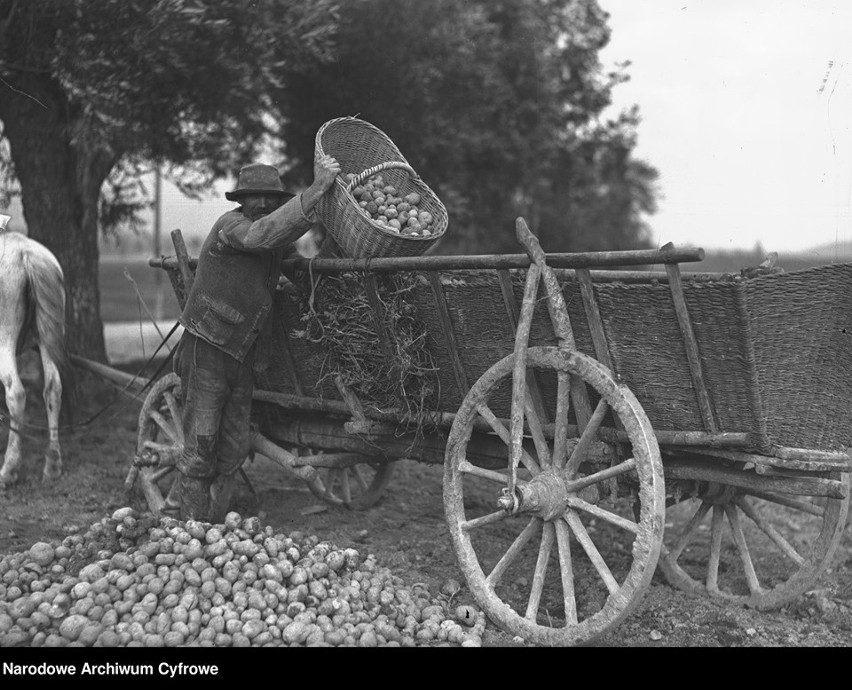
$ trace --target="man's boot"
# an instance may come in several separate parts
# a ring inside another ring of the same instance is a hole
[[[210,480],[206,478],[199,478],[184,476],[181,479],[180,499],[182,520],[193,519],[199,521],[208,521],[210,502]]]
[[[234,474],[229,475],[219,474],[211,485],[211,499],[209,513],[211,522],[216,523],[223,523],[226,515],[231,509],[232,500],[236,483],[236,478]]]
[[[173,518],[179,520],[181,512],[181,473],[176,471],[173,483],[165,499],[165,502],[161,512],[163,516]]]

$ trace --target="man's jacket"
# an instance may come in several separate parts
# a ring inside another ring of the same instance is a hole
[[[300,195],[254,223],[238,209],[226,213],[216,221],[201,249],[194,281],[179,321],[187,331],[207,341],[242,362],[263,329],[272,306],[275,289],[279,279],[281,260],[297,252],[292,242],[310,229],[312,223],[302,212]]]

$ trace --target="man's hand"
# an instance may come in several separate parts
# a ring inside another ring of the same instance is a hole
[[[341,167],[338,161],[330,155],[324,155],[314,160],[314,183],[322,193],[326,192],[333,184],[337,176],[341,171]]]
[[[340,162],[327,154],[315,159],[314,168],[314,180],[310,187],[302,193],[301,200],[303,213],[308,220],[315,221],[315,217],[311,215],[318,201],[333,185],[337,176],[341,170]]]

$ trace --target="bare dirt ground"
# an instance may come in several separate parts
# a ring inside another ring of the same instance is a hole
[[[380,503],[361,512],[322,504],[303,482],[288,477],[279,467],[263,457],[248,464],[247,472],[262,501],[257,516],[277,530],[288,532],[297,529],[344,547],[353,546],[363,553],[374,553],[380,562],[409,583],[426,582],[435,593],[448,578],[456,578],[463,586],[455,600],[462,604],[472,601],[457,563],[445,520],[442,496],[443,468],[404,461],[396,464],[395,473]],[[658,571],[635,612],[594,644],[603,647],[843,647],[852,645],[852,530],[847,528],[830,567],[816,584],[794,602],[774,611],[763,612],[692,596],[670,586]],[[36,541],[59,540],[76,527],[84,528],[127,503],[122,486],[135,448],[139,403],[123,398],[91,424],[65,436],[65,474],[58,482],[42,483],[39,443],[27,438],[24,480],[0,495],[0,555],[25,550]],[[115,396],[113,391],[97,393],[91,386],[77,412],[77,422],[87,419]],[[482,642],[485,647],[519,647],[528,645],[489,622]],[[617,542],[609,548],[605,539],[598,544],[605,560],[617,562],[620,556]],[[756,561],[762,556],[758,551],[752,554]]]

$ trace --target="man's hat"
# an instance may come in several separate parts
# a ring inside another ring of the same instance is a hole
[[[252,194],[276,194],[290,199],[296,195],[283,189],[278,171],[275,167],[264,164],[251,164],[240,169],[237,186],[234,190],[224,193],[227,200],[236,201],[242,196]]]

